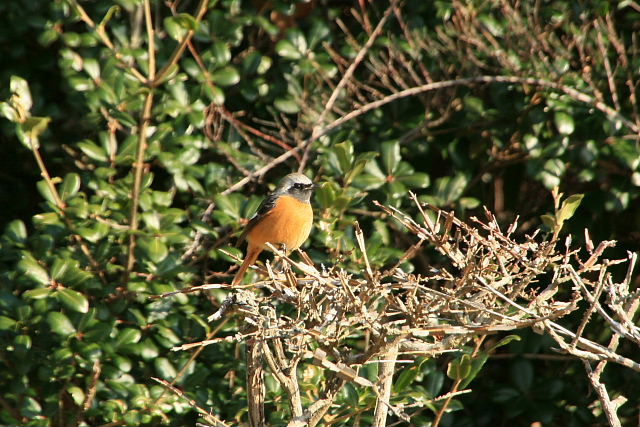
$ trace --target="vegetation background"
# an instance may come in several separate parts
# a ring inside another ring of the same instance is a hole
[[[418,215],[407,193],[468,219],[487,206],[505,226],[518,217],[518,236],[545,230],[540,216],[555,210],[551,190],[557,185],[565,195],[584,193],[583,203],[563,231],[584,244],[587,228],[593,241],[618,240],[607,256],[618,259],[638,250],[640,239],[640,167],[638,91],[640,5],[632,1],[403,1],[166,0],[34,0],[0,2],[1,98],[0,229],[0,424],[39,425],[194,425],[198,416],[193,404],[150,378],[173,380],[186,397],[225,420],[248,423],[243,363],[232,342],[206,347],[197,353],[169,351],[173,346],[210,337],[216,326],[206,320],[228,291],[222,290],[157,299],[150,297],[200,284],[230,281],[235,263],[227,253],[241,255],[231,240],[278,178],[299,168],[323,185],[314,199],[316,226],[305,249],[316,263],[337,264],[358,275],[363,271],[355,249],[354,220],[364,229],[369,257],[376,270],[394,265],[411,244],[406,232],[373,204],[374,200]],[[441,425],[602,425],[607,422],[577,358],[552,352],[550,338],[523,328],[520,341],[512,341],[489,358],[473,384],[473,392],[457,397]],[[447,356],[422,361],[396,392],[431,399],[448,391]],[[618,412],[625,424],[637,423],[639,407],[638,375],[615,365],[604,372],[609,394],[631,398]],[[352,386],[340,395],[332,425],[367,425],[363,391]],[[272,382],[267,384],[271,425],[286,424],[281,390]],[[426,273],[438,260],[425,253],[400,263],[405,272]],[[600,340],[612,332],[594,320],[584,334]],[[437,405],[413,418],[414,426],[432,421]],[[234,335],[238,325],[228,321],[215,334]],[[563,320],[570,325],[580,321],[577,315]]]

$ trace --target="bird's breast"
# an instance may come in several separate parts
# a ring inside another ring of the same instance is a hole
[[[295,249],[301,246],[308,237],[312,226],[313,216],[312,208],[310,204],[299,200],[294,197],[286,195],[281,195],[276,201],[272,209],[268,211],[248,235],[247,239],[254,245],[266,248],[265,243],[269,242],[275,246],[284,245],[288,251]]]

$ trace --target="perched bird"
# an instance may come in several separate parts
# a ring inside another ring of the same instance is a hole
[[[291,173],[282,179],[275,190],[260,205],[257,212],[247,225],[238,240],[237,247],[245,240],[248,241],[246,255],[242,264],[233,279],[232,285],[238,285],[242,280],[249,266],[253,264],[261,252],[267,248],[266,243],[271,243],[274,247],[282,246],[287,253],[300,247],[309,236],[313,220],[313,213],[310,202],[311,195],[316,186],[308,177],[300,173]]]

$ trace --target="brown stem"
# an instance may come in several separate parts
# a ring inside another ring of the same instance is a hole
[[[247,398],[249,418],[249,423],[251,427],[265,427],[265,414],[264,409],[265,397],[264,370],[262,356],[264,341],[259,338],[252,338],[246,341],[246,352],[247,386]]]
[[[77,1],[78,0],[70,0],[71,5],[73,6],[80,17],[81,20],[91,28],[95,30],[96,33],[104,45],[110,50],[111,50],[115,58],[119,61],[121,65],[141,82],[145,82],[146,78],[132,65],[126,61],[124,59],[121,53],[117,51],[114,45],[109,38],[106,33],[103,26],[96,24]]]
[[[389,406],[388,406],[391,395],[393,380],[393,375],[395,371],[395,367],[398,354],[399,343],[397,340],[389,349],[387,353],[383,356],[385,361],[381,363],[378,382],[379,394],[376,400],[376,405],[374,413],[373,427],[382,427],[386,426],[387,417]]]
[[[433,427],[438,427],[445,412],[454,396],[455,396],[458,389],[463,380],[462,378],[460,379],[456,379],[450,393],[447,394],[447,398],[442,406],[436,415],[436,417],[433,423]],[[482,344],[486,337],[487,336],[479,336],[476,342],[476,346],[472,355],[471,356],[472,360],[476,358]]]
[[[139,129],[139,135],[136,158],[134,165],[134,180],[131,194],[130,231],[127,264],[125,272],[125,280],[127,280],[135,264],[136,231],[139,223],[138,212],[140,193],[144,169],[144,158],[147,147],[147,130],[151,121],[151,117],[154,94],[153,87],[149,87],[145,100],[143,112]],[[155,54],[154,39],[155,35],[153,27],[150,3],[150,0],[145,0],[144,7],[146,25],[148,42],[149,68],[149,76],[148,81],[151,86],[155,79],[156,74],[155,65]]]
[[[154,87],[160,84],[166,76],[177,63],[182,56],[185,49],[195,33],[195,30],[189,30],[186,34],[184,38],[173,52],[169,60],[157,74],[157,76],[151,82]],[[208,0],[201,0],[198,6],[198,9],[195,18],[196,24],[197,26],[208,9]]]

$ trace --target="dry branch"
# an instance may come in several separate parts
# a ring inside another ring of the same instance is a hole
[[[374,270],[368,262],[364,235],[356,223],[356,239],[362,255],[362,272],[354,275],[337,268],[322,268],[295,261],[276,248],[271,249],[286,263],[285,273],[276,273],[268,266],[266,279],[259,284],[266,294],[260,295],[248,290],[232,291],[212,320],[237,317],[243,326],[237,335],[185,345],[181,349],[227,341],[247,341],[250,366],[252,425],[260,425],[264,418],[260,388],[263,368],[273,376],[288,396],[292,415],[290,426],[316,425],[329,414],[337,394],[347,382],[372,390],[378,401],[375,411],[375,425],[385,426],[388,409],[399,419],[410,419],[401,407],[394,405],[391,387],[398,354],[409,361],[420,355],[436,356],[448,351],[458,350],[474,337],[530,327],[548,333],[560,346],[559,350],[589,363],[610,361],[640,372],[638,362],[615,353],[612,349],[581,336],[581,329],[574,333],[557,322],[586,303],[590,314],[606,314],[597,293],[606,293],[612,312],[605,317],[619,338],[635,342],[638,331],[631,321],[638,304],[629,303],[631,271],[623,283],[614,285],[607,267],[626,260],[608,261],[601,258],[611,241],[592,251],[583,262],[578,249],[559,250],[558,240],[547,240],[538,234],[517,240],[513,237],[514,224],[504,233],[493,215],[487,211],[485,220],[474,218],[467,224],[449,212],[418,203],[414,196],[421,222],[394,208],[377,205],[388,215],[403,224],[420,245],[407,249],[413,255],[417,250],[436,251],[448,261],[426,275],[409,275],[396,268],[385,272]],[[301,403],[298,372],[311,363],[323,369],[326,380],[306,406]],[[375,362],[381,366],[377,385],[358,373],[362,365]],[[588,281],[594,271],[598,272],[598,284]],[[598,387],[599,378],[591,371],[591,382]],[[565,299],[556,299],[558,289],[564,290]],[[354,344],[365,340],[369,339],[366,347]],[[298,278],[292,269],[303,272]],[[635,256],[625,261],[635,262]]]

